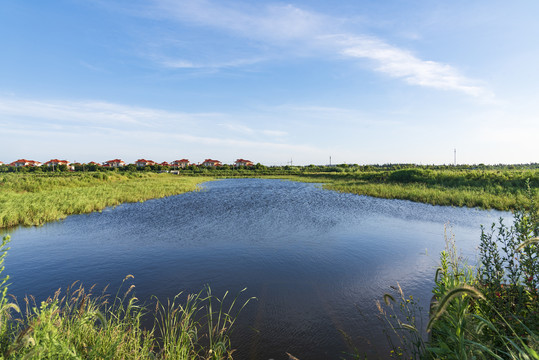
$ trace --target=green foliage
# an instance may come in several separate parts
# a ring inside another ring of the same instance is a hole
[[[539,268],[539,217],[537,201],[530,186],[527,186],[526,200],[515,213],[513,226],[507,227],[501,218],[498,224],[493,224],[488,231],[482,228],[478,267],[469,266],[459,254],[451,231],[446,227],[446,249],[440,253],[440,266],[436,272],[428,326],[429,338],[425,343],[420,326],[408,315],[418,306],[407,302],[399,286],[400,299],[396,302],[393,296],[386,294],[384,300],[387,306],[397,304],[400,314],[390,313],[377,303],[392,337],[388,337],[391,348],[390,357],[413,359],[539,359],[539,300],[537,276]]]
[[[20,312],[18,305],[9,301],[7,295],[9,275],[6,275],[0,278],[0,354],[4,352],[8,348],[10,340],[9,334],[14,325],[11,321],[11,312]],[[1,277],[5,269],[4,263],[9,247],[7,246],[10,241],[9,235],[2,237],[2,242],[0,246],[0,275]]]
[[[211,179],[200,177],[182,177],[169,174],[141,173],[88,172],[74,173],[60,173],[56,172],[41,174],[5,174],[0,177],[0,185],[2,189],[0,196],[0,229],[18,225],[40,225],[46,222],[62,219],[69,215],[98,211],[110,206],[115,206],[122,203],[143,201],[148,199],[174,195],[197,189],[197,184]]]
[[[528,186],[527,202],[515,213],[513,226],[507,227],[500,218],[499,225],[493,224],[489,232],[482,228],[481,241],[479,248],[480,267],[471,272],[467,267],[450,265],[455,263],[450,252],[441,252],[441,277],[437,277],[434,292],[437,302],[432,313],[428,328],[432,330],[432,337],[425,356],[437,357],[447,359],[528,359],[537,358],[538,342],[537,331],[539,327],[539,296],[537,288],[537,276],[539,268],[538,228],[539,224],[536,201]]]
[[[113,300],[104,292],[100,295],[93,295],[94,286],[87,291],[80,284],[74,283],[63,296],[59,289],[52,297],[36,305],[34,298],[25,298],[26,310],[22,318],[3,323],[1,335],[2,343],[0,359],[163,359],[210,360],[231,359],[232,350],[229,336],[237,316],[252,298],[247,300],[237,310],[235,306],[241,291],[226,309],[222,306],[215,310],[213,303],[225,304],[227,294],[220,298],[214,296],[208,286],[205,292],[189,295],[184,305],[179,299],[181,294],[177,296],[165,306],[156,301],[153,328],[145,329],[143,325],[143,318],[152,315],[149,307],[139,305],[132,285],[120,296],[121,286]],[[8,310],[18,309],[15,303],[5,300],[1,315],[4,320]],[[123,284],[134,277],[129,274],[124,280]]]
[[[421,355],[425,352],[425,343],[422,332],[423,327],[422,320],[422,309],[415,300],[413,296],[406,296],[398,283],[396,287],[392,287],[395,295],[385,294],[383,304],[378,300],[376,304],[379,312],[379,317],[385,324],[384,332],[391,348],[390,357],[400,359],[419,359]]]

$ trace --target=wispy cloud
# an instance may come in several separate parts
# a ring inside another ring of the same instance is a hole
[[[261,130],[250,127],[242,124],[236,123],[225,123],[223,124],[219,124],[223,127],[235,133],[248,135],[252,136],[254,135],[258,135],[262,134],[269,137],[277,138],[281,138],[288,135],[288,133],[284,131],[278,130],[263,129]]]
[[[257,57],[255,58],[241,59],[237,59],[229,61],[217,62],[198,62],[196,63],[191,61],[179,59],[164,58],[159,61],[162,65],[169,68],[184,69],[214,69],[231,68],[243,66],[250,65],[262,62],[268,59],[261,57]]]
[[[67,101],[23,99],[11,97],[7,98],[0,98],[0,113],[4,121],[22,119],[29,120],[34,119],[42,123],[53,123],[59,126],[103,126],[109,128],[130,127],[147,128],[175,125],[194,125],[202,119],[210,119],[217,118],[222,114],[214,113],[191,113],[171,112],[158,109],[124,105],[101,101]]]
[[[400,78],[411,84],[440,89],[445,90],[454,90],[462,92],[475,97],[488,97],[493,96],[488,91],[480,86],[473,84],[477,82],[469,79],[462,75],[453,67],[449,65],[432,61],[422,60],[414,55],[409,51],[389,45],[381,40],[373,37],[343,35],[345,36],[334,36],[330,37],[337,43],[342,45],[341,54],[347,57],[356,58],[363,58],[372,60],[376,63],[375,70],[396,78]]]
[[[226,147],[230,153],[238,149],[244,151],[248,150],[265,151],[269,154],[275,151],[289,153],[299,152],[314,153],[320,151],[309,145],[294,143],[288,143],[281,141],[286,132],[276,129],[257,129],[230,120],[235,115],[222,113],[184,113],[98,101],[63,101],[24,99],[12,97],[0,97],[0,125],[4,134],[10,139],[35,139],[34,148],[41,148],[38,142],[53,138],[60,144],[77,138],[81,145],[92,139],[99,139],[102,148],[107,143],[116,144],[112,148],[117,147],[136,148],[135,144],[153,147],[167,145],[175,147],[179,144],[193,144],[198,151],[206,145],[219,153]],[[18,146],[10,140],[2,143],[2,147],[7,146],[15,152]]]
[[[251,6],[227,2],[226,6],[220,2],[205,0],[184,0],[179,2],[170,0],[155,0],[157,11],[161,11],[162,16],[170,17],[182,23],[212,28],[272,47],[277,56],[282,56],[285,48],[289,56],[299,54],[322,55],[328,57],[342,57],[354,60],[366,59],[371,61],[373,70],[394,78],[401,79],[410,84],[435,89],[457,91],[483,100],[492,98],[493,94],[477,81],[461,74],[459,70],[451,65],[440,62],[422,59],[411,51],[389,44],[381,38],[347,31],[343,28],[346,21],[303,9],[292,5]],[[180,68],[199,68],[205,66],[214,68],[243,66],[266,60],[268,56],[256,56],[249,60],[242,60],[211,63],[201,63],[184,60],[169,60],[161,63],[166,66]]]

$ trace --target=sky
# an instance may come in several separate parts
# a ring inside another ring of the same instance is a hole
[[[0,7],[0,161],[7,163],[23,158],[45,162],[55,157],[79,162],[102,161],[118,158],[130,163],[142,158],[163,162],[185,158],[197,163],[209,158],[232,164],[238,157],[268,165],[304,165],[333,163],[382,164],[390,163],[453,164],[455,148],[458,164],[539,163],[539,2],[535,0],[509,2],[500,0],[452,1],[426,0],[301,0],[297,1],[185,0],[85,0],[27,1],[3,0]]]

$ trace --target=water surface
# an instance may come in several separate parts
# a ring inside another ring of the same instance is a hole
[[[218,296],[228,290],[234,294],[247,286],[246,297],[255,296],[259,300],[249,304],[240,317],[233,338],[236,359],[286,359],[286,351],[302,359],[337,359],[349,348],[340,330],[348,334],[359,349],[371,358],[386,358],[386,345],[374,303],[399,282],[406,293],[413,294],[425,308],[430,299],[438,253],[444,247],[444,224],[450,222],[462,252],[473,258],[480,234],[480,224],[488,225],[502,216],[510,217],[509,213],[427,205],[407,201],[379,199],[324,190],[318,185],[276,180],[234,179],[205,183],[202,191],[110,208],[100,213],[71,216],[62,221],[35,228],[19,228],[12,232],[11,250],[6,261],[6,272],[11,275],[10,292],[20,298],[29,293],[41,300],[77,280],[89,285],[97,283],[98,288],[110,284],[114,290],[127,274],[135,275],[136,295],[143,300],[155,295],[164,300],[182,291],[197,292],[207,283]]]

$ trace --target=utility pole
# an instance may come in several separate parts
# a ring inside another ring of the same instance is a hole
[[[329,156],[329,166],[331,166],[331,156]]]
[[[456,148],[454,148],[454,165],[455,167],[457,163],[456,162]]]

